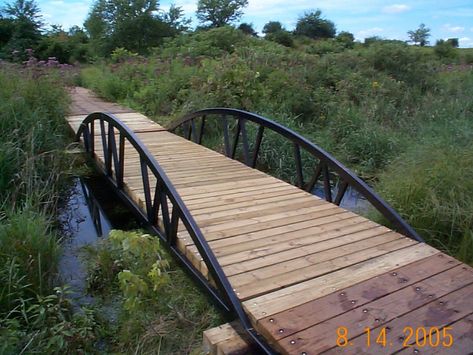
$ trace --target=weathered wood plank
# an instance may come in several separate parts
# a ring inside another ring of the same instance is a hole
[[[418,243],[410,239],[403,238],[355,252],[353,253],[320,263],[317,263],[316,256],[305,259],[299,259],[272,267],[265,269],[261,272],[251,272],[230,277],[230,281],[233,287],[237,290],[239,298],[244,300],[272,292],[279,289],[290,286],[299,284],[318,277],[338,271],[356,264],[371,260],[377,257],[391,254],[396,251],[403,251],[408,249]],[[278,273],[276,272],[289,268],[290,271]],[[295,269],[291,270],[292,265]],[[349,277],[348,273],[345,277]]]
[[[400,291],[406,294],[407,300],[398,297],[386,308],[379,310],[366,306],[368,311],[364,316],[360,330],[366,323],[376,335],[377,326],[375,320],[385,316],[383,310],[387,314],[386,319],[393,319],[388,322],[379,322],[385,328],[389,346],[384,347],[373,341],[368,348],[366,344],[366,339],[363,335],[350,340],[352,346],[342,349],[334,347],[335,344],[331,344],[329,353],[358,354],[362,351],[365,354],[391,354],[403,349],[405,345],[415,343],[415,335],[405,343],[407,335],[405,328],[410,327],[415,330],[421,328],[428,329],[433,326],[440,329],[465,317],[472,313],[471,300],[473,289],[471,271],[462,270],[457,274],[447,271],[449,277],[442,279],[442,283],[434,283],[428,279],[413,287]],[[394,314],[398,314],[396,318],[392,318]],[[463,269],[463,265],[456,268]],[[313,346],[312,341],[308,348]],[[441,279],[439,275],[435,280]],[[444,348],[445,352],[450,349]],[[373,319],[375,313],[377,318]],[[351,327],[353,333],[355,328]],[[411,305],[406,305],[410,301]]]
[[[308,302],[301,305],[264,318],[259,321],[259,331],[274,341],[290,336],[296,333],[354,309],[399,290],[410,286],[461,264],[460,262],[442,253],[437,254],[414,262],[389,272],[359,283],[328,295]]]
[[[380,256],[369,260],[317,278],[307,281],[261,296],[243,302],[244,307],[255,324],[261,319],[274,314],[297,306],[321,297],[359,282],[364,281],[420,259],[439,253],[436,249],[424,244],[418,244],[411,247]]]

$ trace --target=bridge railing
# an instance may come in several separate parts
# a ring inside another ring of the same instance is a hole
[[[146,226],[150,228],[164,241],[175,256],[184,263],[195,279],[208,291],[224,310],[237,316],[253,342],[258,345],[259,349],[268,354],[274,353],[261,337],[256,333],[244,311],[240,302],[197,224],[169,179],[159,164],[132,130],[112,114],[104,113],[92,113],[86,117],[80,126],[76,135],[76,141],[82,140],[87,154],[97,162],[96,156],[100,156],[105,164],[98,166],[119,196],[126,201]],[[208,269],[215,287],[196,269],[176,246],[178,226],[183,226],[190,236],[204,261]],[[139,206],[137,201],[133,201],[125,191],[124,176],[126,163],[129,155],[138,156],[143,191],[145,199],[144,206]]]
[[[301,135],[274,121],[253,113],[235,109],[221,108],[210,108],[191,113],[170,124],[169,130],[199,144],[203,144],[206,138],[212,148],[221,151],[228,157],[239,160],[250,167],[267,171],[272,169],[268,160],[276,161],[277,169],[281,169],[282,163],[277,162],[278,157],[283,157],[286,161],[291,160],[289,167],[279,176],[308,192],[313,192],[317,187],[321,187],[323,197],[329,202],[340,205],[349,188],[355,190],[365,199],[385,218],[390,222],[395,230],[417,241],[424,241],[417,233],[403,218],[366,183],[327,152]],[[265,140],[271,140],[267,150],[262,149]],[[292,150],[292,159],[287,159],[288,150]]]

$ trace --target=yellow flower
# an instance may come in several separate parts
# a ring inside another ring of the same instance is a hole
[[[377,88],[379,87],[379,83],[377,81],[373,81],[372,84],[372,88],[376,89]]]

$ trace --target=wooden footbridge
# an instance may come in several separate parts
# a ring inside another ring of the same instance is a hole
[[[328,154],[301,136],[268,119],[242,111],[226,109],[210,109],[193,113],[174,123],[167,129],[136,112],[98,99],[85,89],[75,88],[71,90],[72,104],[68,122],[85,148],[120,196],[127,202],[139,218],[157,234],[219,305],[237,320],[244,340],[233,338],[227,326],[209,332],[211,353],[261,353],[306,354],[329,353],[412,353],[465,354],[473,352],[473,269],[425,244],[412,228],[361,180]],[[346,191],[357,190],[390,224],[394,230],[382,226],[341,207]],[[293,153],[294,186],[254,168],[268,168],[267,161],[278,156],[278,148]],[[205,139],[224,154],[204,147]],[[324,199],[311,194],[318,185]]]

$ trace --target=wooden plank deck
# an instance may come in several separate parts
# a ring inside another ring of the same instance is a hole
[[[392,353],[396,352],[465,354],[473,352],[473,269],[423,243],[419,243],[277,179],[171,133],[142,115],[117,105],[103,102],[83,88],[71,90],[72,103],[68,121],[74,131],[89,112],[100,111],[113,113],[127,124],[145,144],[169,177],[202,231],[257,331],[278,351],[285,354],[314,354],[323,352],[364,353]],[[143,206],[144,200],[138,155],[131,146],[126,146],[125,184],[130,197]],[[178,247],[207,278],[207,269],[187,233],[181,228],[178,232]],[[444,346],[442,334],[439,345],[429,346],[429,331],[433,326],[441,329],[448,326],[454,338],[451,347]],[[427,345],[421,346],[424,337],[410,337],[405,327],[427,331]],[[345,328],[348,333],[347,342],[337,346],[337,337]],[[387,342],[376,342],[378,335],[385,330]],[[371,343],[367,345],[366,327],[372,330]],[[97,148],[97,160],[102,163],[104,157]],[[96,133],[96,147],[100,147],[100,135]]]

